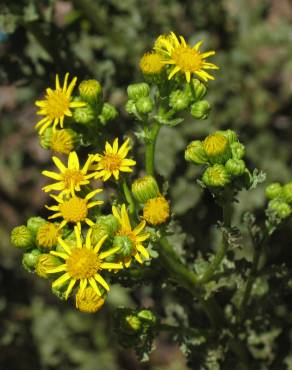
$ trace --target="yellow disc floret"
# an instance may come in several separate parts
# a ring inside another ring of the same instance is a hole
[[[53,124],[54,130],[59,123],[62,129],[63,127],[65,116],[72,116],[71,108],[81,107],[87,105],[83,102],[78,101],[71,101],[71,96],[72,92],[77,80],[75,76],[68,86],[68,81],[69,73],[66,73],[64,83],[62,88],[60,85],[59,77],[60,76],[56,75],[55,85],[55,89],[47,88],[46,95],[44,100],[36,101],[35,104],[41,109],[36,113],[45,117],[36,124],[36,128],[39,129],[39,133],[42,134],[46,128]]]
[[[92,250],[88,250],[85,248],[73,248],[71,254],[67,260],[66,259],[67,270],[73,278],[78,279],[88,279],[94,277],[95,273],[99,270],[100,266],[100,262],[96,254]]]
[[[88,201],[97,194],[103,190],[101,189],[97,189],[87,194],[84,198],[75,196],[68,198],[63,199],[63,197],[52,195],[50,196],[58,202],[58,205],[50,206],[46,206],[47,209],[57,212],[48,218],[51,219],[62,217],[64,220],[60,223],[59,230],[63,227],[68,223],[75,223],[80,229],[81,225],[81,222],[86,222],[90,226],[94,225],[94,222],[88,218],[88,210],[94,206],[99,205],[104,201],[98,200],[90,202]]]
[[[51,149],[55,152],[59,153],[66,154],[68,155],[74,148],[74,140],[72,135],[69,130],[63,129],[59,130],[57,130],[53,132],[51,140]]]
[[[173,65],[173,68],[169,74],[168,78],[171,79],[176,73],[180,72],[184,73],[187,81],[189,83],[191,79],[191,75],[195,74],[205,81],[209,79],[214,80],[213,76],[206,72],[207,69],[218,69],[217,65],[205,61],[206,58],[215,54],[215,51],[211,51],[203,53],[199,51],[202,41],[198,42],[195,46],[192,47],[186,43],[185,39],[181,36],[177,37],[172,31],[169,35],[158,38],[154,46],[155,51],[163,56],[163,63],[167,65]]]
[[[126,157],[130,149],[129,142],[128,138],[119,149],[118,138],[116,138],[111,146],[108,142],[106,142],[105,149],[103,154],[98,154],[94,156],[93,160],[99,163],[91,167],[92,170],[96,170],[95,175],[96,179],[102,177],[103,181],[108,180],[112,175],[118,181],[120,171],[121,172],[132,172],[131,167],[137,163],[131,159],[127,159]]]
[[[93,288],[89,286],[83,292],[79,290],[76,295],[76,307],[79,311],[89,313],[94,313],[98,311],[104,304],[106,300],[102,297],[96,294]]]
[[[107,236],[106,235],[98,241],[96,245],[92,245],[91,240],[92,229],[87,232],[85,244],[83,243],[81,231],[76,225],[74,229],[75,235],[75,244],[73,247],[61,238],[57,239],[63,250],[62,252],[56,251],[50,251],[51,255],[56,256],[64,260],[64,263],[54,268],[49,268],[45,273],[50,274],[63,273],[58,279],[53,282],[52,287],[54,288],[62,286],[68,282],[65,294],[65,298],[67,299],[77,282],[79,282],[79,293],[81,297],[88,286],[92,288],[97,296],[102,296],[102,293],[98,285],[100,285],[104,290],[109,291],[109,286],[100,273],[103,270],[115,270],[123,268],[122,263],[114,263],[104,262],[105,259],[117,252],[118,248],[113,248],[100,253],[100,251]]]
[[[168,201],[162,196],[158,196],[160,197],[153,198],[148,200],[144,207],[143,212],[143,217],[146,221],[148,224],[156,226],[166,222],[170,215],[170,209]]]
[[[68,222],[71,222],[76,223],[82,221],[86,219],[88,212],[87,201],[88,200],[74,196],[68,200],[63,202],[59,207],[62,217]]]
[[[207,136],[203,142],[203,148],[207,156],[209,161],[212,163],[225,163],[231,155],[231,152],[229,142],[227,138],[223,135],[218,133],[217,133]]]
[[[161,56],[158,53],[154,52],[148,52],[143,55],[140,61],[139,65],[142,72],[147,75],[150,74],[158,74],[161,72],[165,65],[162,61],[163,60]]]
[[[40,226],[37,233],[36,239],[39,246],[46,249],[50,249],[55,245],[57,244],[57,240],[59,236],[59,230],[57,226],[53,223],[48,222]]]

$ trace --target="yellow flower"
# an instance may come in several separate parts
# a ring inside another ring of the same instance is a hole
[[[52,159],[57,167],[59,169],[60,173],[44,170],[42,174],[57,181],[57,182],[46,186],[42,188],[45,192],[49,192],[53,190],[60,191],[60,195],[75,195],[75,191],[79,191],[81,190],[80,186],[85,185],[89,183],[89,179],[95,175],[93,173],[87,174],[90,165],[92,160],[93,156],[90,155],[87,160],[82,169],[80,167],[78,156],[76,152],[72,152],[69,154],[67,168],[58,157],[53,156]]]
[[[75,101],[71,101],[71,96],[72,92],[77,80],[75,76],[68,86],[68,81],[69,73],[66,73],[63,86],[61,88],[58,74],[56,75],[55,82],[55,89],[47,88],[46,93],[45,99],[34,102],[40,109],[37,113],[37,115],[45,116],[35,125],[36,129],[39,129],[39,133],[42,134],[44,130],[52,124],[54,129],[59,123],[62,129],[63,128],[64,120],[65,116],[72,116],[71,108],[81,107],[86,105],[86,102]]]
[[[57,267],[48,269],[47,274],[63,272],[65,273],[52,283],[53,288],[59,287],[70,280],[65,293],[65,299],[67,299],[75,285],[75,284],[79,282],[79,294],[83,294],[88,285],[89,284],[97,295],[101,296],[102,294],[98,286],[98,284],[107,291],[110,290],[109,286],[100,274],[100,271],[104,270],[121,269],[122,267],[121,263],[110,263],[102,261],[106,258],[114,254],[117,250],[117,248],[113,248],[104,252],[100,253],[99,252],[107,236],[102,237],[95,246],[92,246],[91,241],[91,229],[87,232],[85,244],[82,241],[81,230],[75,226],[74,230],[76,239],[76,244],[73,248],[66,243],[61,237],[57,240],[64,250],[63,252],[51,251],[51,254],[64,260],[64,263]]]
[[[57,244],[57,242],[59,235],[59,228],[53,223],[47,222],[39,227],[36,237],[37,244],[41,247],[46,249],[50,249]]]
[[[143,212],[143,217],[147,222],[148,223],[155,226],[163,223],[166,222],[169,217],[170,213],[170,209],[169,204],[166,199],[162,196],[160,196],[148,200],[144,207]]]
[[[96,294],[94,290],[91,286],[88,286],[87,288],[82,291],[79,289],[75,297],[76,308],[80,311],[83,312],[90,313],[94,313],[98,311],[103,305],[105,303],[105,299],[102,297]]]
[[[142,232],[146,225],[146,221],[143,221],[137,226],[132,230],[132,228],[126,208],[126,204],[123,204],[119,213],[117,207],[113,206],[112,208],[112,212],[119,222],[120,226],[118,231],[116,235],[127,236],[132,242],[134,246],[133,251],[131,256],[128,256],[123,259],[123,262],[126,267],[129,267],[132,261],[133,256],[141,265],[143,262],[141,256],[146,259],[150,258],[149,254],[147,250],[143,245],[142,242],[148,239],[150,235],[149,233]]]
[[[46,206],[47,209],[57,212],[53,215],[48,217],[50,219],[54,219],[60,217],[64,218],[60,224],[59,229],[63,228],[67,223],[73,223],[77,225],[80,230],[81,228],[81,222],[86,222],[90,227],[95,223],[88,218],[88,210],[94,206],[102,204],[104,202],[99,200],[90,202],[88,201],[92,198],[98,193],[102,191],[102,189],[97,189],[87,194],[85,198],[82,198],[75,196],[68,198],[63,199],[63,198],[59,196],[52,195],[50,196],[60,204],[51,206]]]
[[[143,55],[140,61],[139,65],[142,72],[147,75],[150,74],[157,74],[161,72],[165,65],[162,61],[162,58],[158,53],[154,52],[148,52]]]
[[[127,159],[126,157],[130,149],[129,142],[128,138],[119,149],[118,142],[118,137],[114,141],[112,146],[106,141],[105,149],[104,153],[95,155],[94,159],[98,164],[90,168],[95,171],[96,169],[95,178],[103,177],[103,181],[107,180],[113,175],[117,181],[119,177],[119,172],[132,172],[131,166],[133,166],[137,163],[131,159]]]
[[[220,69],[215,64],[204,61],[208,57],[215,54],[215,51],[209,51],[204,53],[200,53],[199,49],[203,41],[198,42],[192,47],[186,43],[185,39],[181,36],[177,37],[172,31],[168,36],[162,36],[161,40],[158,39],[154,47],[155,51],[161,54],[164,58],[163,62],[167,65],[173,65],[174,67],[169,74],[168,78],[171,79],[176,73],[180,71],[184,73],[187,81],[189,83],[191,79],[191,75],[195,74],[205,81],[214,80],[213,76],[209,74],[206,70],[211,69]]]
[[[51,142],[51,147],[52,151],[68,155],[73,149],[74,147],[74,137],[71,133],[70,130],[62,129],[60,130],[56,130],[52,133]]]

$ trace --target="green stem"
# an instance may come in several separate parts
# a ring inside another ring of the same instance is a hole
[[[129,188],[126,180],[124,179],[122,182],[122,186],[125,197],[129,205],[129,211],[131,215],[134,215],[135,213],[135,202],[132,196],[131,192]]]
[[[264,246],[266,242],[269,237],[267,233],[265,236],[259,244],[254,243],[254,251],[252,265],[250,273],[247,281],[246,286],[237,317],[237,322],[241,322],[243,319],[245,315],[246,309],[248,305],[253,286],[259,266],[260,259]]]
[[[145,153],[146,169],[147,175],[149,175],[154,176],[154,171],[155,173],[154,166],[154,157],[156,141],[158,134],[160,130],[161,126],[158,122],[154,121],[152,128],[150,132],[150,137],[149,137],[147,142],[146,143],[146,149]]]
[[[200,278],[200,283],[202,284],[206,283],[211,280],[219,267],[222,261],[226,254],[228,247],[228,241],[227,237],[224,232],[222,243],[217,252],[212,262],[209,267],[205,272],[201,279]],[[224,227],[230,228],[231,224],[232,208],[232,204],[231,199],[228,199],[224,205],[222,206],[223,212],[223,221]]]

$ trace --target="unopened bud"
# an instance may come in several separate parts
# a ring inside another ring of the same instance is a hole
[[[50,254],[40,254],[38,258],[35,267],[35,271],[39,277],[47,278],[48,277],[47,272],[48,270],[58,266],[62,264],[62,262],[56,257]]]
[[[34,244],[34,238],[32,233],[25,225],[21,225],[14,228],[11,233],[11,242],[13,246],[17,248],[26,250],[32,248]]]
[[[53,131],[52,127],[48,127],[43,133],[39,135],[39,139],[40,145],[43,149],[47,149],[47,150],[51,148],[51,141],[53,133]]]
[[[245,149],[244,145],[238,142],[234,142],[230,144],[231,151],[232,153],[232,157],[235,159],[242,159],[244,157],[245,153]]]
[[[233,176],[240,176],[244,174],[246,168],[245,163],[243,160],[239,159],[235,159],[231,158],[226,162],[225,166],[229,174]]]
[[[80,83],[79,88],[79,93],[82,99],[90,104],[94,105],[99,103],[102,97],[102,89],[100,83],[96,80],[92,79],[90,80],[85,80]]]
[[[203,119],[201,120],[207,119],[208,116],[211,109],[211,107],[208,101],[204,100],[202,100],[192,104],[191,109],[191,114],[194,118],[199,119]]]
[[[29,272],[33,272],[37,263],[38,259],[41,254],[40,250],[36,249],[34,249],[30,252],[24,253],[22,260],[22,264],[26,271],[27,270]]]
[[[207,156],[209,161],[212,163],[224,163],[231,157],[231,153],[229,143],[227,138],[220,134],[216,133],[211,135],[207,136],[203,142],[203,148]]]
[[[219,134],[220,134],[224,136],[228,139],[230,145],[231,144],[234,142],[237,142],[238,144],[238,137],[235,131],[231,130],[232,129],[228,129],[226,130],[220,130],[215,132]]]
[[[282,187],[280,183],[276,182],[274,183],[272,183],[266,187],[265,193],[267,198],[271,200],[275,198],[277,198],[281,196],[282,194]]]
[[[209,187],[223,187],[230,183],[230,176],[227,171],[225,167],[221,164],[216,164],[207,168],[205,171],[203,175],[202,180],[205,185]]]
[[[285,184],[282,189],[282,194],[285,201],[290,204],[292,203],[292,182]]]
[[[114,119],[118,116],[118,113],[115,107],[112,105],[108,103],[104,103],[100,114],[98,117],[103,125],[104,125],[109,121],[113,120]]]
[[[269,202],[268,207],[269,210],[273,210],[280,219],[284,219],[291,215],[292,210],[290,206],[290,205],[283,201],[278,199],[274,199]]]
[[[119,250],[115,253],[119,256],[122,257],[126,257],[131,255],[133,251],[134,247],[134,243],[133,242],[128,236],[120,235],[116,235],[113,240],[113,246],[115,247],[119,247]]]
[[[187,147],[185,151],[185,160],[191,162],[195,164],[204,164],[208,162],[208,159],[202,143],[200,140],[195,140],[190,143]]]
[[[133,182],[132,187],[132,192],[136,200],[140,203],[146,203],[149,199],[157,197],[159,193],[159,188],[157,183],[154,177],[152,176],[145,176],[143,177],[138,179]]]
[[[27,226],[30,231],[31,231],[35,237],[40,227],[41,226],[46,223],[47,223],[47,221],[41,217],[35,216],[37,217],[30,217],[27,221]]]
[[[148,97],[150,92],[150,88],[148,84],[146,83],[139,83],[137,84],[133,84],[129,85],[127,89],[127,93],[130,100],[131,99],[137,101],[139,98],[144,97]]]
[[[94,120],[96,116],[96,113],[94,109],[91,105],[86,105],[86,106],[74,109],[73,115],[73,119],[78,123],[86,125],[87,124]]]
[[[149,97],[141,97],[136,101],[135,106],[137,110],[140,114],[147,114],[151,112],[153,108],[153,104],[151,98]]]
[[[187,93],[187,92],[180,90],[174,90],[170,95],[169,103],[170,107],[174,109],[176,111],[180,111],[186,109],[189,105],[191,101],[189,96]]]
[[[96,293],[91,286],[86,287],[82,292],[80,288],[78,292],[77,291],[76,297],[75,304],[76,302],[76,307],[79,311],[87,313],[94,313],[101,309],[105,302],[105,298],[106,297],[97,295]]]

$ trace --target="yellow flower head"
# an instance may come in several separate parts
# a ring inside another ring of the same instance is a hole
[[[119,222],[119,229],[116,235],[127,236],[132,242],[134,246],[133,251],[131,256],[128,256],[123,259],[123,262],[126,267],[129,267],[132,261],[133,256],[141,265],[143,262],[141,256],[146,259],[150,258],[149,254],[147,250],[142,243],[149,238],[150,234],[142,231],[146,225],[146,221],[143,221],[137,226],[132,230],[132,228],[127,211],[125,203],[123,204],[120,211],[119,211],[117,207],[113,206],[112,208],[112,212]]]
[[[181,36],[177,37],[172,31],[168,36],[162,36],[161,40],[158,39],[154,47],[155,51],[164,57],[163,63],[167,65],[173,65],[174,67],[170,72],[168,78],[170,79],[178,72],[184,73],[187,81],[189,83],[191,79],[191,75],[195,74],[203,80],[205,81],[214,80],[213,76],[209,74],[206,70],[211,69],[218,69],[218,66],[212,63],[206,62],[205,59],[210,56],[215,54],[215,51],[210,51],[203,53],[199,51],[202,41],[198,42],[192,47],[186,43],[185,39]]]
[[[46,249],[50,249],[57,244],[58,237],[60,236],[59,228],[53,223],[47,222],[40,226],[37,233],[36,238],[37,244],[41,247]]]
[[[76,152],[72,152],[69,154],[67,168],[58,157],[53,156],[52,159],[57,167],[59,169],[60,173],[44,170],[42,174],[57,181],[58,182],[43,187],[44,192],[49,192],[53,190],[60,191],[60,195],[75,195],[75,191],[79,191],[82,189],[80,187],[89,183],[89,179],[95,175],[93,173],[89,174],[87,173],[92,160],[93,156],[89,156],[87,160],[82,169],[80,167],[78,156]]]
[[[90,227],[95,223],[88,218],[88,210],[94,206],[99,205],[104,202],[100,200],[90,202],[88,201],[92,198],[98,193],[102,191],[102,189],[97,189],[87,194],[85,198],[81,198],[76,196],[72,196],[71,198],[63,198],[59,196],[51,195],[51,197],[57,201],[59,205],[47,206],[45,207],[50,210],[57,212],[48,218],[53,219],[60,217],[64,218],[60,224],[59,229],[63,227],[68,223],[73,223],[77,225],[80,230],[81,228],[81,222],[86,222]]]
[[[141,70],[145,75],[158,74],[161,72],[165,65],[162,61],[163,60],[161,56],[158,53],[154,52],[146,52],[142,57],[139,64]]]
[[[51,254],[64,260],[64,263],[57,267],[48,269],[46,274],[64,272],[63,275],[53,282],[52,287],[56,288],[61,286],[65,283],[69,281],[65,294],[65,298],[67,299],[75,285],[75,284],[79,282],[79,293],[81,296],[89,284],[97,295],[101,296],[102,294],[98,286],[98,284],[107,291],[110,289],[107,283],[99,273],[103,270],[121,269],[122,267],[121,263],[112,263],[104,262],[104,259],[114,254],[117,250],[117,248],[113,248],[104,252],[99,253],[102,246],[107,236],[102,237],[95,246],[92,246],[91,241],[91,229],[87,232],[85,244],[83,244],[81,233],[81,231],[76,225],[74,229],[76,240],[76,244],[74,247],[70,246],[61,238],[58,239],[59,244],[61,245],[64,251],[63,252],[51,251]]]
[[[59,123],[62,129],[63,127],[65,116],[72,116],[71,108],[81,107],[87,104],[84,102],[71,101],[71,96],[72,92],[77,80],[75,76],[68,86],[68,81],[69,73],[66,73],[63,86],[61,88],[58,74],[56,75],[55,82],[55,89],[47,88],[46,93],[45,99],[34,102],[40,109],[37,113],[38,115],[45,116],[35,125],[36,129],[39,129],[39,133],[42,134],[44,130],[52,124],[54,129]]]
[[[113,175],[117,181],[119,177],[119,172],[132,172],[131,166],[133,166],[137,163],[131,159],[127,159],[126,157],[130,149],[129,142],[128,138],[119,149],[118,138],[114,140],[112,147],[107,141],[106,143],[104,153],[95,155],[93,160],[99,163],[91,168],[92,170],[96,170],[95,177],[96,178],[102,177],[104,182],[107,180]]]
[[[68,155],[74,148],[74,138],[70,131],[65,129],[60,129],[62,130],[56,130],[52,133],[51,142],[51,150],[55,152],[64,154]]]
[[[79,311],[89,313],[94,313],[98,311],[103,305],[105,303],[105,299],[102,297],[96,294],[95,290],[90,286],[87,287],[87,288],[82,291],[79,289],[75,297],[76,307]]]
[[[143,217],[146,221],[148,223],[155,226],[163,223],[166,222],[169,217],[170,213],[170,209],[169,204],[166,199],[162,196],[158,196],[160,197],[153,198],[148,200],[144,207],[143,212]]]

